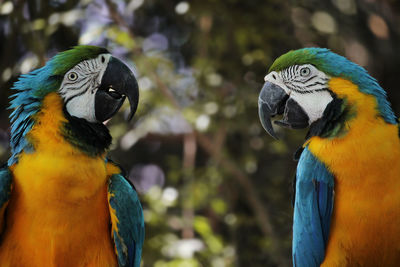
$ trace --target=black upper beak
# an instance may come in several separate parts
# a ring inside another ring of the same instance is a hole
[[[128,121],[132,118],[136,111],[138,105],[139,95],[138,85],[135,77],[131,70],[121,61],[117,58],[111,57],[102,78],[101,84],[96,93],[95,100],[95,115],[98,121],[105,121],[115,115],[122,105],[127,96],[130,103],[130,113],[128,117]]]
[[[301,106],[287,94],[281,87],[275,84],[270,82],[266,82],[263,87],[260,93],[258,103],[260,120],[264,128],[270,135],[276,139],[278,139],[276,134],[273,129],[271,121],[271,118],[277,115],[283,115],[283,119],[275,122],[278,125],[296,129],[304,128],[308,126],[309,121],[309,117]]]
[[[266,82],[263,87],[260,93],[258,101],[259,115],[261,123],[263,127],[270,135],[276,139],[279,139],[273,129],[271,122],[271,118],[278,114],[282,114],[284,110],[284,106],[288,96],[282,88],[275,84],[270,82]]]

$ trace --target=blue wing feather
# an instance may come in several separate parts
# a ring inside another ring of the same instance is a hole
[[[137,194],[135,190],[123,176],[119,174],[116,174],[111,176],[108,188],[109,198],[109,205],[112,211],[117,218],[117,222],[112,221],[113,225],[113,234],[119,266],[140,267],[142,248],[144,240],[144,221],[142,208]]]
[[[320,162],[306,147],[301,155],[297,168],[296,181],[296,188],[293,229],[293,265],[299,267],[307,267],[320,266],[324,259],[329,234],[330,224],[333,207],[334,177],[322,162]]]
[[[4,231],[3,230],[4,222],[4,215],[8,202],[10,198],[12,187],[12,175],[7,166],[5,166],[0,169],[0,227],[0,232]]]

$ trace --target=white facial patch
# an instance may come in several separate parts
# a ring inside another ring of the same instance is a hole
[[[293,93],[289,96],[298,103],[303,109],[309,117],[309,124],[310,124],[319,119],[323,116],[324,111],[328,105],[333,99],[329,92],[325,91],[321,91],[319,92],[315,92],[304,95],[305,94],[300,94],[296,92],[291,92]]]
[[[293,65],[279,72],[274,71],[265,76],[264,80],[275,84],[279,86],[294,100],[300,105],[309,117],[309,124],[310,124],[321,118],[327,106],[333,99],[333,98],[329,91],[327,83],[331,78],[323,72],[319,71],[316,67],[310,64],[305,64],[303,65]]]
[[[95,114],[95,95],[101,83],[102,78],[106,69],[111,56],[110,54],[100,54],[99,56],[93,59],[83,61],[76,65],[70,70],[65,75],[59,90],[59,92],[63,99],[68,113],[72,116],[85,119],[90,122],[97,122]]]

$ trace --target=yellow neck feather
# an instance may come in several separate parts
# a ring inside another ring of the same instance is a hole
[[[95,195],[101,187],[105,186],[107,176],[107,172],[105,160],[105,155],[97,157],[90,157],[69,143],[62,135],[60,129],[63,123],[67,121],[63,113],[63,102],[60,96],[56,93],[51,93],[44,98],[40,112],[36,114],[35,120],[35,124],[27,136],[34,146],[34,152],[30,153],[23,152],[19,157],[19,162],[11,167],[17,182],[24,188],[38,194],[34,197],[46,201],[50,199],[57,200],[58,203],[79,201]],[[47,193],[42,195],[43,189],[46,189]]]
[[[384,120],[378,113],[376,100],[373,96],[365,94],[359,91],[357,86],[350,81],[340,78],[332,78],[329,84],[331,90],[336,93],[339,98],[346,98],[349,105],[354,106],[356,112],[355,116],[346,122],[347,133],[341,137],[333,138],[323,138],[316,136],[309,139],[306,143],[313,154],[328,166],[333,173],[339,173],[343,170],[349,170],[348,174],[352,173],[351,168],[356,172],[363,170],[368,169],[366,165],[375,166],[380,166],[376,168],[377,173],[382,166],[387,166],[387,162],[399,162],[400,156],[400,146],[398,134],[398,125],[388,124]],[[347,179],[345,174],[337,177],[338,179],[342,178]],[[360,175],[354,175],[355,178]]]
[[[77,153],[78,151],[68,144],[61,134],[60,128],[63,123],[67,122],[67,121],[63,113],[63,101],[61,97],[56,93],[50,93],[44,98],[42,106],[40,112],[37,113],[35,117],[36,122],[31,131],[27,134],[27,138],[31,141],[35,149],[47,151],[51,150],[66,153]]]

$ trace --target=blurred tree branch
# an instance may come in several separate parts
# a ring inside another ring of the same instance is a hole
[[[197,138],[201,146],[212,158],[220,163],[222,167],[232,174],[237,181],[243,188],[244,193],[249,205],[252,209],[258,221],[258,224],[265,237],[271,240],[271,246],[273,253],[273,257],[280,266],[288,266],[288,261],[282,253],[282,250],[279,246],[280,243],[273,226],[271,222],[271,217],[266,205],[263,204],[258,196],[258,193],[251,181],[251,179],[231,160],[225,156],[221,156],[221,154],[212,141],[205,135],[197,132]]]
[[[194,209],[194,201],[192,193],[193,191],[193,185],[194,173],[196,154],[197,148],[196,135],[192,132],[184,135],[183,140],[183,169],[184,181],[185,185],[182,192],[183,198],[183,217],[184,223],[182,231],[182,237],[186,239],[194,237],[193,222],[195,214]]]
[[[288,266],[289,262],[283,254],[283,250],[280,246],[281,243],[277,236],[272,223],[270,214],[265,204],[260,199],[257,191],[252,183],[250,178],[239,168],[237,163],[234,162],[225,155],[220,154],[220,149],[214,149],[216,144],[210,140],[212,139],[202,133],[193,130],[193,134],[198,141],[203,150],[209,154],[216,162],[220,162],[222,167],[226,169],[237,181],[243,188],[243,193],[248,202],[249,207],[252,209],[257,219],[259,227],[266,238],[271,240],[271,244],[272,252],[270,256],[278,266]],[[177,110],[183,110],[168,87],[150,67],[146,69],[151,73],[152,77],[156,82],[161,92]],[[118,12],[114,4],[111,0],[105,0],[109,9],[110,15],[115,24],[128,30],[131,37],[134,38],[135,35]],[[136,50],[135,53],[141,53],[141,51]],[[219,141],[218,147],[222,144]]]
[[[105,0],[106,3],[110,13],[111,19],[118,25],[123,28],[127,30],[131,37],[132,38],[136,37],[135,36],[135,34],[130,30],[129,26],[125,21],[121,15],[119,13],[115,4],[110,0]]]

